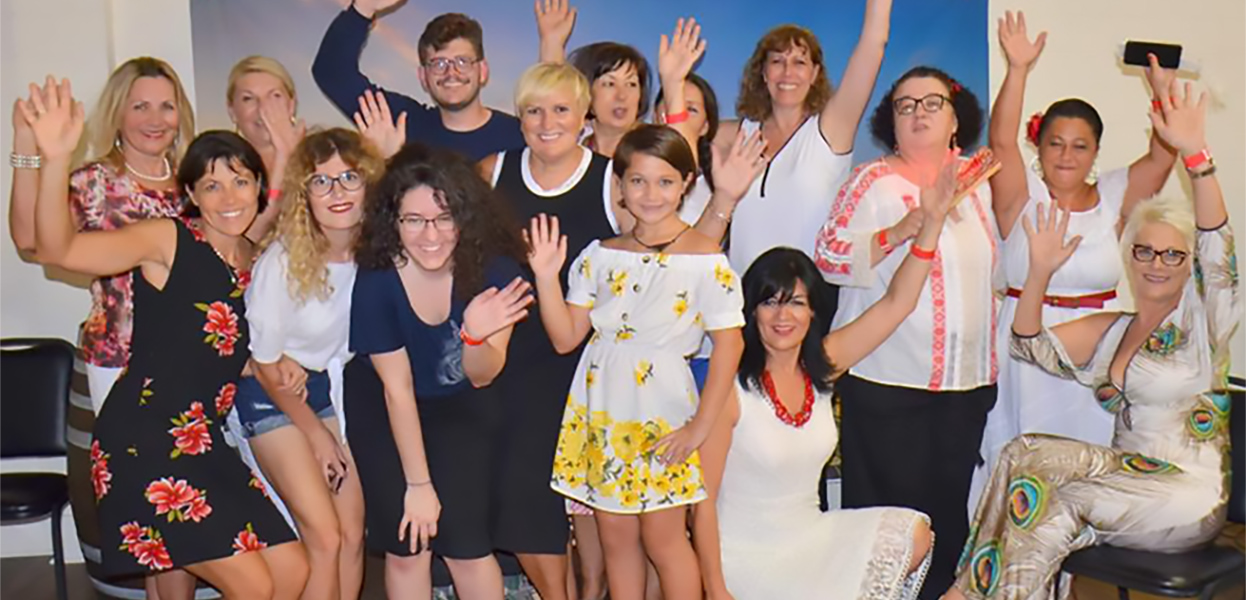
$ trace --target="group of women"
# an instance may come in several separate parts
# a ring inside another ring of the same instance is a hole
[[[130,59],[112,74],[88,124],[68,82],[50,79],[16,103],[10,226],[15,243],[37,261],[97,276],[82,341],[97,419],[91,470],[108,573],[149,573],[149,598],[189,598],[198,576],[233,598],[358,598],[365,547],[384,554],[388,595],[430,598],[432,555],[444,558],[459,598],[502,598],[498,550],[514,553],[542,598],[797,598],[1030,597],[1050,593],[1062,555],[1094,543],[1179,550],[1207,542],[1224,520],[1228,342],[1241,311],[1232,238],[1204,131],[1204,102],[1152,61],[1152,149],[1128,168],[1090,177],[1104,127],[1088,102],[1063,99],[1032,120],[1033,169],[1024,165],[1018,141],[1025,80],[1047,37],[1029,38],[1022,15],[1001,18],[998,36],[1010,66],[989,124],[990,151],[962,157],[984,126],[980,101],[954,77],[932,66],[913,67],[893,83],[870,117],[871,134],[889,154],[852,169],[852,143],[872,92],[888,37],[891,0],[868,0],[862,34],[834,94],[817,37],[799,26],[778,26],[760,40],[742,75],[736,121],[720,121],[715,91],[692,71],[706,48],[698,22],[684,19],[660,39],[655,124],[646,124],[651,68],[636,48],[606,41],[565,53],[577,12],[563,0],[537,0],[542,60],[519,77],[514,100],[523,146],[491,148],[509,120],[478,105],[487,74],[479,25],[463,15],[441,15],[421,37],[421,79],[442,114],[372,85],[333,54],[331,38],[362,48],[366,25],[390,0],[358,0],[331,25],[313,72],[339,107],[345,95],[325,88],[334,73],[362,87],[350,108],[357,129],[304,129],[291,76],[273,59],[248,57],[231,72],[226,101],[237,130],[198,133],[177,74],[157,58]],[[818,511],[819,476],[843,430],[844,511]],[[1181,154],[1195,200],[1153,199]],[[1132,285],[1137,312],[1116,311],[1115,289],[1122,272]],[[252,472],[226,445],[225,420],[261,472]],[[568,512],[573,518],[580,585],[568,567]],[[438,129],[433,145],[411,142],[415,120]],[[85,131],[95,159],[72,169]],[[982,489],[972,526],[965,514],[972,488]],[[842,398],[842,422],[832,418],[831,395]]]

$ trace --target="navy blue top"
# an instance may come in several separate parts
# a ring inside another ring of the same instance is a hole
[[[525,143],[520,130],[518,118],[493,109],[490,119],[482,126],[472,131],[460,132],[447,129],[443,124],[438,107],[425,105],[410,97],[396,92],[383,90],[374,84],[359,70],[359,59],[367,39],[372,21],[358,13],[352,5],[334,19],[325,34],[312,67],[312,75],[319,88],[349,120],[358,109],[358,98],[368,89],[383,93],[395,118],[402,112],[407,112],[406,140],[459,152],[474,162],[500,151],[523,147]]]
[[[452,298],[450,314],[447,320],[437,325],[430,325],[422,321],[412,309],[396,267],[377,270],[359,269],[352,292],[351,305],[350,349],[358,355],[382,354],[405,348],[409,357],[417,398],[449,396],[466,390],[472,386],[462,369],[463,346],[459,333],[467,303],[456,296]],[[519,265],[509,258],[496,258],[488,264],[485,271],[485,287],[503,288],[521,273]]]

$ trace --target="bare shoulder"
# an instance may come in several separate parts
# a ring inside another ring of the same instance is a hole
[[[600,245],[605,248],[615,250],[628,250],[626,236],[617,236],[607,239],[601,240]]]
[[[694,229],[689,229],[684,233],[676,246],[673,249],[675,254],[686,254],[699,255],[722,254],[722,248],[714,239]]]
[[[493,173],[500,158],[500,153],[485,156],[477,163],[476,167],[479,174],[485,181],[491,185],[493,184]]]

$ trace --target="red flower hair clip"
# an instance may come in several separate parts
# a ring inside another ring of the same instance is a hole
[[[1044,117],[1043,113],[1037,112],[1031,116],[1027,124],[1026,139],[1035,146],[1039,146],[1039,133]]]
[[[954,81],[951,84],[950,89],[953,95],[959,94],[963,89],[962,85],[958,82]]]

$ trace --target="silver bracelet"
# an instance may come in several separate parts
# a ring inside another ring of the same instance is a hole
[[[23,155],[15,152],[11,152],[10,157],[10,167],[20,169],[39,169],[41,166],[41,160],[43,158],[39,155]]]

